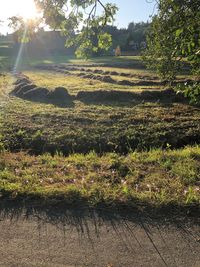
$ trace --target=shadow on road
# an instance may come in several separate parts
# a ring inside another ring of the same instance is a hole
[[[71,206],[63,204],[57,205],[45,206],[38,203],[28,203],[9,201],[2,201],[0,205],[0,221],[8,220],[11,225],[16,225],[20,220],[20,224],[26,221],[36,221],[38,226],[38,232],[44,226],[49,225],[54,228],[54,233],[60,230],[65,240],[65,246],[69,239],[69,231],[77,234],[79,242],[84,242],[85,249],[91,247],[91,251],[95,251],[98,246],[98,251],[104,250],[100,253],[102,259],[112,258],[115,265],[112,266],[134,266],[129,263],[135,264],[140,262],[144,265],[134,265],[137,266],[186,266],[192,260],[187,255],[193,255],[193,261],[198,263],[200,248],[199,244],[200,236],[199,217],[195,210],[190,210],[190,214],[171,212],[161,212],[157,214],[151,212],[127,209],[120,210],[102,207],[96,208],[92,208],[80,206]],[[108,266],[101,263],[99,265],[94,263],[95,259],[88,265],[83,260],[82,265],[69,265],[72,266]],[[117,258],[118,248],[123,255],[120,264]],[[187,259],[181,259],[180,253],[184,253],[181,256]],[[189,265],[193,267],[199,265]],[[52,236],[52,230],[49,235]],[[46,241],[48,244],[48,236]]]

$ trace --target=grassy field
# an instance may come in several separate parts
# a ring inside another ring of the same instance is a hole
[[[84,90],[91,90],[89,91],[98,90],[113,90],[134,91],[136,90],[141,91],[144,87],[141,86],[136,88],[129,88],[129,86],[127,86],[116,84],[112,84],[101,81],[95,80],[93,79],[77,77],[78,72],[72,74],[75,74],[72,76],[67,76],[63,74],[59,73],[52,72],[48,71],[31,70],[22,72],[26,75],[39,86],[48,88],[50,90],[58,86],[62,86],[66,88],[68,88],[68,90],[71,94],[76,95],[79,91],[83,90],[83,83],[84,85]],[[122,80],[122,77],[117,79]],[[132,81],[134,79],[128,79]],[[155,88],[155,85],[154,87],[151,88]]]
[[[173,205],[182,206],[200,205],[200,179],[199,174],[200,148],[200,109],[185,102],[175,101],[169,98],[160,99],[155,97],[145,101],[140,99],[112,100],[98,99],[98,101],[83,99],[72,98],[65,107],[60,105],[22,99],[8,94],[14,89],[13,83],[16,79],[6,69],[0,77],[0,149],[1,153],[0,162],[0,194],[4,197],[14,198],[23,197],[44,199],[64,200],[69,202],[84,201],[90,204],[96,204],[105,203],[111,205],[125,204],[130,206],[149,205],[156,207]],[[146,70],[138,57],[103,58],[96,60],[83,61],[60,57],[53,59],[43,59],[32,61],[32,65],[22,64],[21,70],[35,85],[51,90],[59,86],[66,87],[71,96],[75,96],[81,91],[91,92],[102,91],[137,92],[165,90],[165,86],[161,83],[156,74]],[[48,66],[53,66],[51,70],[37,68],[37,64]],[[62,72],[52,65],[59,64],[64,64]],[[121,84],[123,80],[130,81],[129,85]],[[142,81],[147,81],[147,85],[140,85]],[[189,76],[180,76],[179,79],[185,79]],[[108,75],[111,79],[101,80]],[[68,66],[75,69],[67,70]]]
[[[73,202],[83,201],[95,205],[104,203],[113,205],[120,204],[135,206],[142,204],[156,207],[169,205],[180,206],[199,204],[200,152],[200,148],[197,146],[174,151],[152,150],[148,152],[134,152],[124,156],[115,153],[105,154],[100,157],[96,153],[92,152],[86,155],[80,154],[74,154],[64,158],[60,153],[53,156],[49,154],[43,154],[39,156],[31,156],[24,152],[16,153],[2,152],[0,162],[0,182],[1,194],[5,197],[6,195],[12,198],[23,197],[36,198],[53,200],[64,200],[70,203]]]
[[[11,98],[4,108],[4,115],[2,121],[2,128],[3,142],[6,149],[15,152],[24,149],[28,150],[33,153],[39,154],[45,152],[56,153],[56,151],[61,152],[67,155],[71,153],[87,153],[94,150],[98,153],[111,152],[126,153],[135,149],[140,150],[155,148],[166,148],[168,144],[173,148],[179,148],[189,144],[193,145],[200,142],[200,114],[199,109],[191,106],[179,103],[170,104],[162,103],[98,103],[85,103],[78,101],[70,102],[68,108],[62,108],[48,104],[37,103]]]

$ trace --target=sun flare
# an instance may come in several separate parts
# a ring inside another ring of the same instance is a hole
[[[19,3],[18,4],[16,7],[16,11],[17,15],[21,16],[22,17],[26,20],[29,19],[33,19],[38,17],[39,15],[39,13],[34,2],[34,0],[22,0],[18,1],[15,1]]]

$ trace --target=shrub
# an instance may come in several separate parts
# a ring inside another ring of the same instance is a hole
[[[193,104],[199,105],[200,103],[200,83],[198,82],[196,82],[192,84],[184,83],[186,84],[181,84],[176,87],[176,91],[178,92],[180,91],[184,93],[184,96],[189,98],[190,99],[190,103]]]

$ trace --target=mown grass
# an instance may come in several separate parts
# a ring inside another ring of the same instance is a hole
[[[136,91],[138,92],[143,90],[143,89],[147,90],[158,89],[158,90],[163,89],[163,87],[153,86],[140,86],[134,87],[123,85],[113,84],[100,81],[92,79],[88,79],[75,76],[69,76],[59,73],[48,71],[47,71],[30,70],[22,72],[31,80],[38,86],[45,87],[49,89],[53,89],[59,85],[64,87],[68,90],[70,94],[76,95],[79,91],[85,90],[89,91],[98,90],[111,90],[132,91]],[[123,80],[123,77],[120,78],[115,76],[111,77],[115,80]],[[128,80],[133,81],[133,78]]]
[[[23,149],[28,149],[30,152],[39,154],[46,152],[55,153],[58,151],[67,155],[71,153],[87,153],[94,150],[98,153],[110,152],[127,153],[135,149],[139,150],[155,148],[166,148],[168,143],[173,148],[178,148],[190,144],[200,144],[200,109],[192,106],[180,103],[139,102],[111,103],[85,103],[78,101],[73,101],[69,107],[62,108],[52,105],[21,100],[14,97],[13,96],[4,108],[4,115],[2,119],[2,128],[1,133],[3,137],[3,142],[6,148],[14,152]]]
[[[147,203],[152,206],[173,205],[182,206],[200,204],[200,148],[197,146],[178,150],[154,150],[147,152],[137,152],[131,153],[125,156],[121,156],[115,153],[105,154],[100,157],[96,153],[92,152],[86,155],[80,154],[74,154],[67,157],[57,154],[52,157],[49,153],[38,156],[31,156],[24,152],[16,153],[2,152],[0,159],[0,191],[3,196],[8,196],[15,198],[21,196],[32,197],[39,197],[43,199],[65,200],[69,202],[77,202],[84,200],[90,204],[95,205],[102,203],[109,204],[123,204],[133,206]]]
[[[163,102],[158,101],[150,102],[131,101],[127,102],[88,102],[72,101],[64,108],[53,105],[22,100],[15,97],[10,97],[4,109],[4,115],[1,119],[1,139],[5,148],[14,152],[24,149],[37,154],[48,152],[52,153],[61,152],[68,156],[71,153],[86,153],[93,151],[100,153],[108,152],[127,153],[136,149],[139,150],[155,148],[166,148],[168,143],[173,148],[178,148],[190,144],[199,144],[200,140],[200,109],[192,106],[181,103],[172,103],[167,100]],[[58,86],[63,86],[67,88],[71,94],[75,94],[81,90],[98,90],[102,88],[113,90],[112,85],[95,81],[88,80],[77,77],[65,76],[63,74],[44,71],[29,71],[24,72],[39,86],[44,86],[50,88],[54,88]],[[2,79],[1,89],[8,93],[11,89],[13,80],[12,76],[7,76]]]
[[[175,205],[180,206],[200,205],[200,195],[199,191],[200,181],[200,147],[196,144],[200,144],[200,109],[184,103],[174,103],[167,100],[160,100],[149,102],[140,101],[114,102],[89,102],[73,101],[64,108],[54,105],[27,101],[8,95],[12,88],[13,76],[4,73],[0,78],[0,193],[2,197],[8,197],[15,200],[19,197],[52,200],[64,200],[68,202],[86,202],[93,205],[104,203],[111,205],[125,204],[130,206],[151,205],[155,207]],[[29,69],[25,72],[37,85],[52,88],[59,86],[64,86],[74,95],[80,90],[119,89],[114,85],[73,77],[65,77],[64,75]],[[130,60],[123,57],[112,62],[122,64]],[[118,66],[119,70],[125,72],[122,68]],[[124,85],[123,90],[127,90]]]

